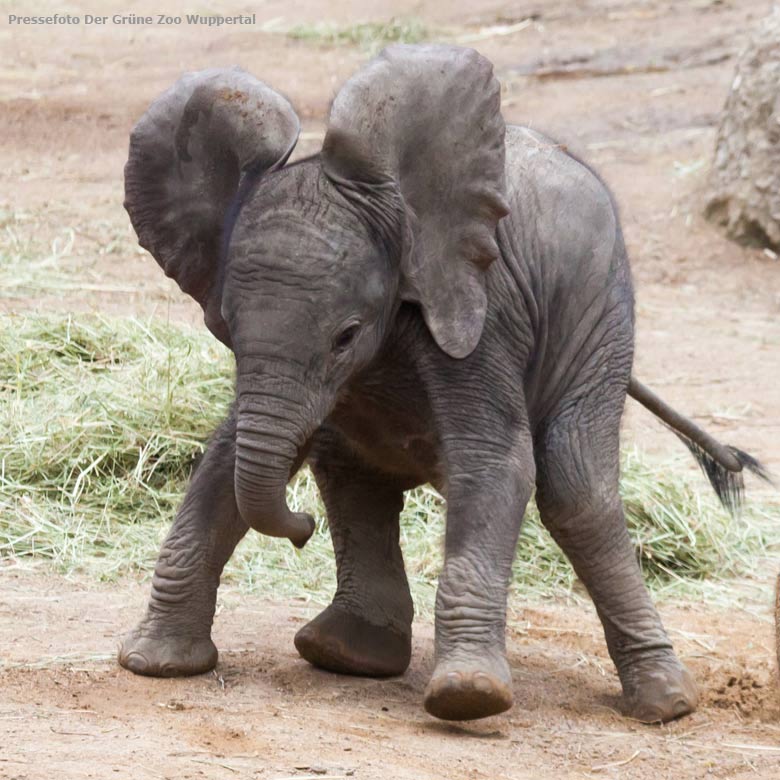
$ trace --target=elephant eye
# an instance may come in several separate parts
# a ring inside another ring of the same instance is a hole
[[[337,335],[333,341],[333,351],[338,353],[346,350],[352,343],[359,330],[359,324],[353,323],[346,327]]]

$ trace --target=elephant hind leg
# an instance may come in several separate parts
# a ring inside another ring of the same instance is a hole
[[[411,628],[413,608],[399,542],[399,517],[403,504],[403,488],[393,478],[371,469],[343,445],[335,433],[323,432],[313,458],[313,470],[325,504],[336,558],[338,586],[332,604],[299,631],[295,638],[295,645],[301,656],[315,666],[339,673],[378,677],[402,674],[408,666],[411,655]]]
[[[618,384],[560,407],[562,411],[550,419],[538,433],[535,447],[537,466],[537,502],[542,520],[571,562],[577,574],[590,593],[604,628],[609,651],[620,677],[627,714],[643,722],[667,721],[694,711],[697,699],[696,687],[690,675],[677,658],[644,583],[635,552],[626,527],[619,491],[619,428],[625,390]]]

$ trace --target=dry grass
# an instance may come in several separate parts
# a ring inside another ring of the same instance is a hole
[[[142,252],[128,224],[98,219],[90,219],[63,226],[70,216],[61,204],[52,204],[45,213],[30,213],[18,210],[0,211],[0,300],[40,301],[42,296],[80,296],[87,298],[98,294],[132,295],[136,298],[140,293],[163,300],[171,286],[162,274],[151,276],[141,284],[129,284],[118,269],[121,265],[120,258],[126,259]],[[51,220],[57,223],[56,230],[52,230]]]
[[[85,316],[73,318],[3,315],[0,336],[0,560],[45,559],[62,571],[82,570],[101,578],[152,569],[158,548],[179,502],[191,469],[209,435],[222,418],[232,396],[232,356],[209,335],[159,323]],[[668,590],[751,572],[773,541],[766,529],[777,506],[756,504],[744,518],[732,520],[714,502],[703,479],[681,476],[680,461],[652,465],[630,451],[624,457],[622,488],[629,525],[647,578],[656,590]],[[317,489],[309,472],[305,469],[289,487],[291,505],[310,511],[319,519],[316,534],[302,553],[286,542],[250,533],[230,563],[226,578],[246,589],[326,601],[334,585],[333,557]],[[430,610],[440,561],[445,509],[441,497],[428,486],[409,492],[402,518],[402,539],[412,588],[421,612]],[[514,570],[513,587],[529,592],[570,591],[575,581],[570,567],[539,523],[534,506],[529,507]]]
[[[363,22],[344,27],[324,22],[313,24],[296,26],[286,31],[288,37],[311,44],[326,46],[358,46],[369,53],[375,53],[390,43],[403,43],[412,44],[424,42],[430,38],[431,32],[416,18],[393,18],[385,22]]]

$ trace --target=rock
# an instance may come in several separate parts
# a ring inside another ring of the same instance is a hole
[[[778,249],[780,245],[780,9],[763,20],[738,59],[735,76],[724,109],[718,132],[705,213],[708,218],[724,226],[728,235],[739,242]]]

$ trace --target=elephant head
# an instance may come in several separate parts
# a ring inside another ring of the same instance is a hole
[[[485,271],[498,254],[494,228],[507,211],[504,199],[504,130],[498,85],[489,62],[472,50],[443,46],[395,46],[387,49],[346,83],[333,102],[321,154],[285,167],[297,139],[300,124],[287,100],[241,70],[211,70],[186,75],[154,103],[133,130],[125,173],[127,209],[140,241],[169,275],[202,306],[208,329],[235,352],[237,404],[235,486],[239,511],[251,528],[304,545],[314,527],[310,517],[292,513],[285,503],[285,486],[300,462],[307,441],[333,408],[345,383],[377,355],[402,301],[417,304],[438,347],[454,359],[466,357],[479,342],[487,309]]]

